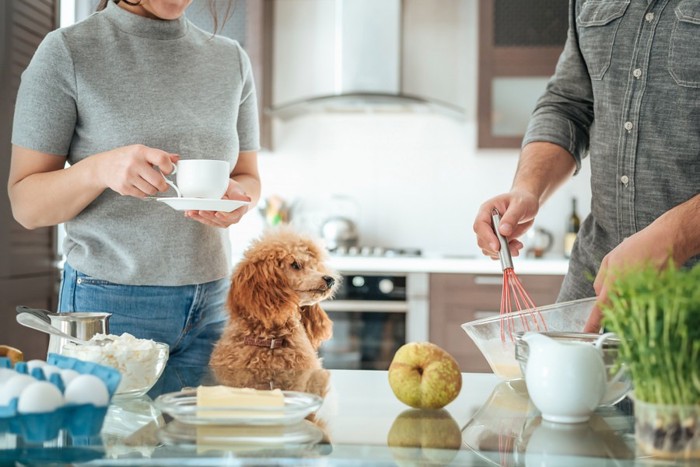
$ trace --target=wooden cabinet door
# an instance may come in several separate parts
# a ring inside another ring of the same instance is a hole
[[[45,335],[18,325],[15,320],[15,307],[20,304],[29,306],[52,309],[56,306],[58,281],[56,247],[56,227],[44,228],[28,231],[13,220],[6,188],[10,164],[12,121],[14,112],[14,106],[21,75],[31,59],[37,47],[46,34],[57,27],[58,21],[58,0],[2,0],[0,4],[0,122],[0,176],[3,188],[0,195],[0,344],[11,345],[24,351],[26,359],[37,358],[45,359],[48,339]]]
[[[430,341],[440,346],[452,354],[458,362],[462,371],[469,372],[491,372],[490,367],[475,344],[461,327],[463,323],[499,314],[502,285],[502,274],[430,274],[430,300],[429,329]],[[519,275],[518,277],[536,305],[554,304],[563,280],[562,275]]]
[[[557,61],[565,43],[568,26],[568,2],[543,0],[480,0],[479,5],[478,122],[478,148],[519,148],[528,121],[537,99],[544,92],[547,80],[554,72]]]

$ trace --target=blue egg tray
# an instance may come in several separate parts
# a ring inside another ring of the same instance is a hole
[[[107,412],[107,407],[98,407],[91,404],[67,404],[52,412],[23,414],[17,411],[18,398],[13,398],[8,406],[0,406],[0,433],[8,432],[21,436],[29,442],[41,442],[51,440],[57,437],[61,429],[66,429],[74,436],[94,436],[100,432]],[[62,369],[71,369],[82,374],[91,374],[97,376],[105,382],[111,400],[121,380],[121,374],[113,368],[52,353],[47,357],[47,364],[56,366]],[[39,380],[48,381],[56,385],[62,393],[65,389],[62,379],[58,373],[51,374],[47,380],[42,368],[34,368],[29,375]],[[20,373],[29,374],[26,362],[17,362],[13,369]],[[8,358],[0,357],[0,368],[12,368],[12,364]]]

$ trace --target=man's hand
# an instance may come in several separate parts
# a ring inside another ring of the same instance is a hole
[[[493,198],[481,204],[473,225],[473,229],[477,236],[477,243],[485,255],[498,260],[500,245],[498,239],[493,230],[492,217],[492,209],[497,209],[501,216],[499,231],[509,241],[509,248],[512,256],[518,256],[524,244],[516,239],[523,234],[532,226],[539,207],[537,198],[532,194],[522,191],[512,191]]]
[[[594,282],[594,288],[598,299],[583,331],[597,333],[601,327],[602,314],[599,307],[608,300],[608,291],[616,276],[628,268],[641,264],[651,264],[661,269],[668,266],[671,259],[678,265],[683,264],[689,257],[681,249],[677,248],[677,230],[673,228],[672,222],[668,222],[668,218],[661,217],[646,228],[627,238],[609,253],[604,258]]]

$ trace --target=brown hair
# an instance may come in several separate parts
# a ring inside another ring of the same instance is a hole
[[[221,27],[222,29],[227,20],[232,16],[234,8],[235,0],[228,0],[226,6],[223,19],[219,28],[219,17],[217,9],[217,4],[216,0],[208,0],[208,7],[213,20],[214,28],[214,35]],[[121,0],[100,0],[96,8],[96,11],[100,11],[106,8],[108,2],[113,1],[118,4]],[[138,6],[142,0],[123,0],[126,3],[132,6]]]

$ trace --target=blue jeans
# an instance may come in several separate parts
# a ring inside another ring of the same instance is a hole
[[[94,278],[77,271],[65,262],[59,296],[58,312],[85,311],[96,311],[113,313],[108,322],[110,333],[116,335],[127,332],[137,337],[167,343],[171,349],[168,365],[207,367],[214,345],[221,335],[228,318],[224,307],[230,281],[225,279],[202,284],[181,286],[143,286],[121,285]]]

